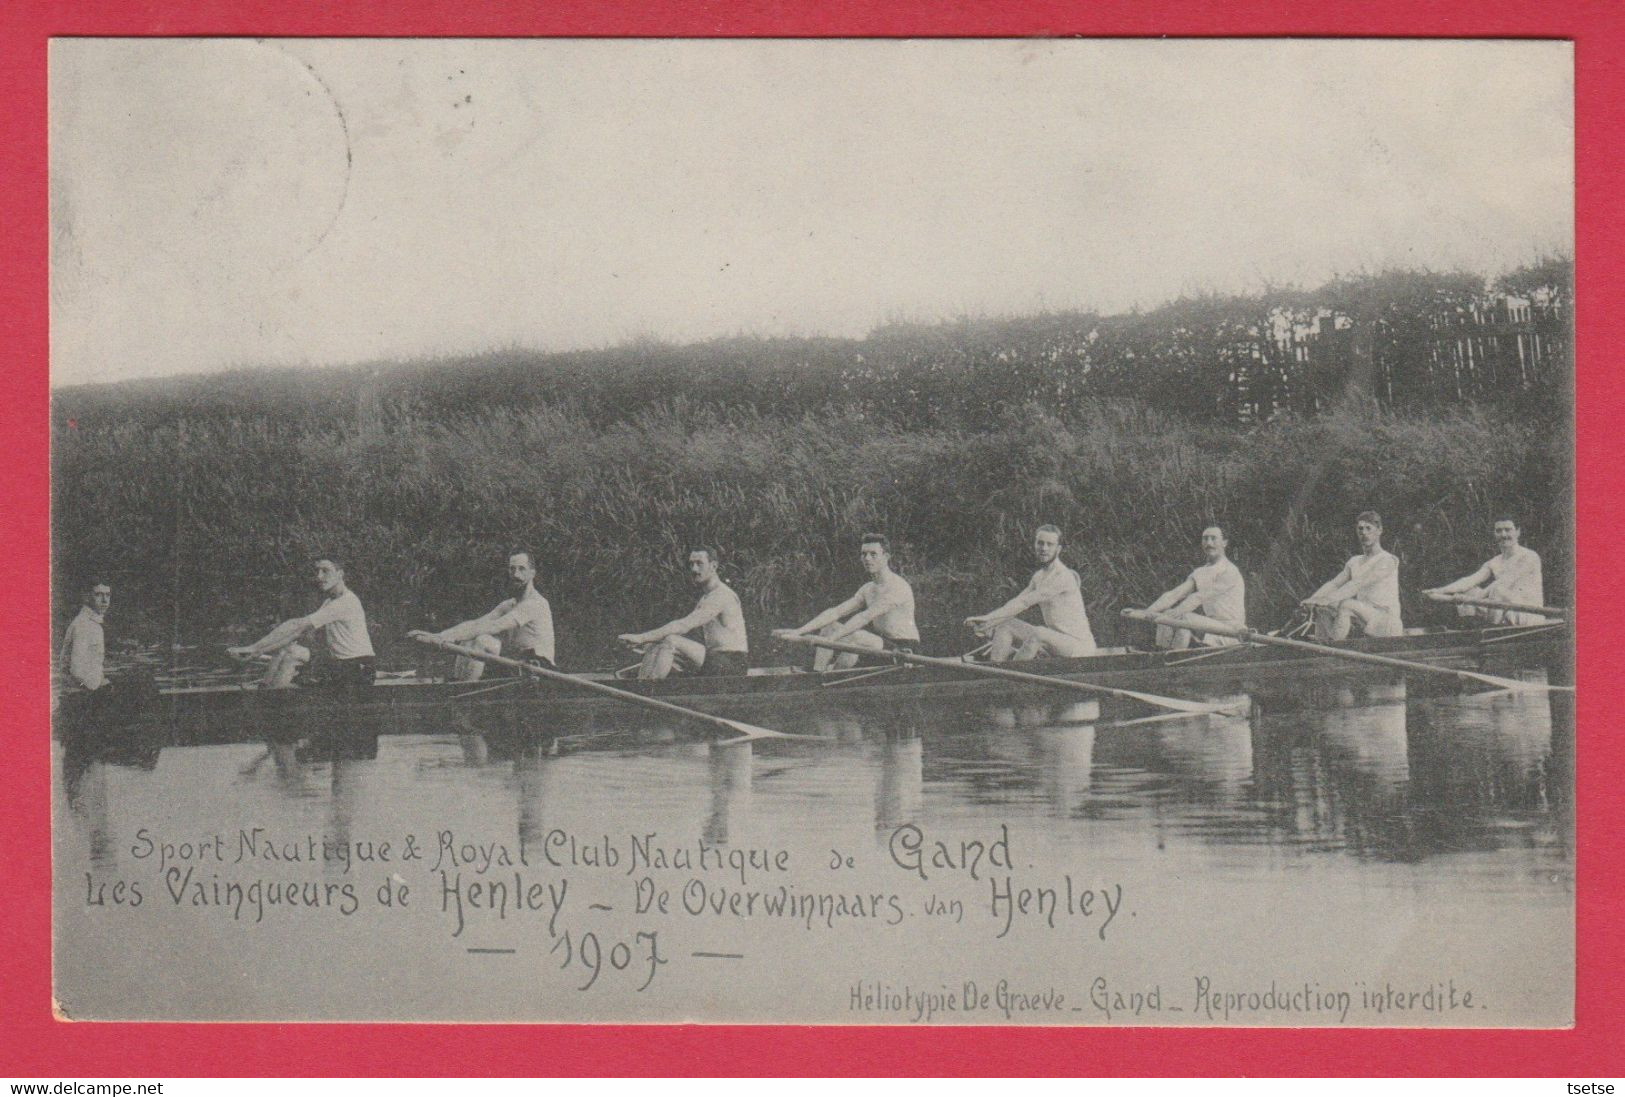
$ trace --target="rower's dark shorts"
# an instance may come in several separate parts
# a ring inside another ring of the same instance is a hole
[[[714,651],[707,653],[705,660],[698,672],[698,676],[716,677],[745,675],[749,668],[749,658],[747,653]]]
[[[537,654],[532,653],[525,657],[525,661],[549,670],[558,670],[555,664],[552,660]]]
[[[361,657],[352,659],[320,659],[298,677],[296,684],[305,688],[319,688],[340,689],[369,687],[374,684],[376,673],[373,657]]]
[[[885,637],[881,637],[883,646],[882,650],[889,652],[896,652],[904,654],[914,654],[919,640],[895,640]]]

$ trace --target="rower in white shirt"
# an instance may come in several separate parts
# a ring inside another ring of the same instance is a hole
[[[1183,583],[1164,593],[1147,607],[1147,611],[1183,619],[1190,627],[1157,626],[1156,643],[1158,648],[1180,650],[1190,647],[1194,635],[1200,635],[1205,646],[1226,646],[1240,643],[1235,637],[1213,633],[1202,633],[1202,626],[1216,624],[1231,628],[1246,628],[1245,583],[1241,572],[1227,556],[1228,541],[1222,528],[1216,525],[1203,530],[1201,543],[1206,562],[1195,569]]]
[[[890,569],[889,541],[882,533],[863,534],[860,543],[860,561],[870,578],[851,598],[822,612],[799,628],[774,630],[774,635],[784,639],[815,632],[826,638],[877,651],[888,650],[911,651],[919,641],[913,592],[909,583]],[[815,651],[814,670],[821,671],[831,666],[846,668],[855,665],[859,657],[856,653],[820,648]]]
[[[748,671],[748,642],[741,603],[736,593],[716,575],[720,556],[714,547],[698,546],[688,552],[688,569],[692,582],[700,594],[696,607],[687,615],[646,632],[621,634],[617,639],[644,654],[638,673],[640,679],[664,679],[676,668],[706,676],[743,675]],[[699,628],[703,643],[683,634]]]
[[[1509,516],[1502,516],[1493,523],[1493,534],[1500,551],[1472,574],[1449,584],[1423,591],[1428,597],[1447,602],[1451,595],[1469,594],[1477,599],[1530,606],[1544,605],[1542,566],[1539,554],[1520,544],[1521,532],[1515,520]],[[1490,624],[1535,625],[1546,623],[1548,619],[1543,615],[1486,607],[1458,605],[1459,616],[1481,619]]]
[[[536,572],[533,553],[519,549],[508,556],[507,563],[508,579],[514,593],[482,617],[465,621],[438,632],[414,630],[407,634],[413,639],[466,644],[487,654],[497,655],[507,646],[509,657],[538,663],[550,669],[555,667],[555,636],[550,604],[534,587]],[[452,676],[459,681],[476,681],[483,675],[485,662],[465,656],[457,656]]]
[[[110,607],[112,594],[110,584],[100,579],[93,579],[84,587],[81,607],[64,634],[59,663],[73,685],[87,691],[96,691],[108,685],[104,670],[105,649],[104,618]]]
[[[1095,653],[1096,646],[1085,608],[1078,574],[1060,560],[1062,533],[1057,526],[1045,524],[1035,530],[1033,552],[1039,567],[1024,590],[1004,605],[984,615],[967,617],[965,623],[980,636],[990,638],[987,659],[992,662],[1032,659],[1041,656],[1077,657]],[[1034,606],[1040,607],[1043,626],[1020,620],[1018,615]]]
[[[313,659],[310,649],[298,641],[307,633],[321,631],[329,657],[315,674],[302,677],[300,685],[370,686],[375,678],[374,655],[363,608],[357,596],[346,587],[343,566],[331,557],[321,557],[314,562],[314,578],[324,597],[323,604],[307,616],[286,620],[253,644],[228,649],[233,656],[248,661],[267,654],[273,657],[261,681],[261,688],[285,688],[293,685],[295,674]]]
[[[1362,552],[1348,561],[1338,575],[1300,603],[1311,612],[1316,639],[1344,640],[1349,636],[1353,626],[1358,624],[1367,637],[1391,637],[1403,635],[1398,578],[1399,560],[1381,546],[1382,521],[1375,511],[1363,511],[1356,518],[1356,536]]]

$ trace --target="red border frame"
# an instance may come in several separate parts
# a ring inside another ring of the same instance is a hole
[[[299,5],[271,0],[194,2],[13,0],[0,14],[0,132],[6,168],[0,188],[0,404],[12,412],[0,425],[8,460],[0,468],[0,551],[22,577],[0,593],[17,644],[10,656],[25,685],[0,697],[0,787],[11,793],[0,817],[0,925],[15,944],[0,951],[0,1072],[44,1076],[695,1074],[1496,1075],[1619,1076],[1625,1069],[1618,1039],[1625,1000],[1625,938],[1613,905],[1625,842],[1616,783],[1625,752],[1605,714],[1625,699],[1620,677],[1599,666],[1622,631],[1599,615],[1580,617],[1577,1028],[1567,1031],[1008,1029],[923,1028],[67,1024],[51,1016],[47,647],[47,321],[46,42],[51,35],[523,36],[550,35],[668,36],[1386,35],[1574,38],[1576,45],[1578,345],[1578,596],[1585,606],[1600,606],[1625,585],[1609,547],[1621,527],[1613,492],[1625,486],[1625,434],[1615,426],[1625,393],[1611,371],[1613,353],[1625,349],[1620,204],[1625,191],[1625,18],[1610,0],[1562,0],[1542,5],[1520,0],[1370,0],[1342,6],[1331,0],[991,0],[720,4],[714,0],[530,4],[504,0],[469,7],[446,0],[375,0]]]

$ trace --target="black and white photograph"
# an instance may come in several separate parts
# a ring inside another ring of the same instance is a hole
[[[57,38],[49,50],[51,624],[52,956],[56,1017],[78,1021],[337,1021],[1556,1029],[1574,1025],[1574,74],[1571,42],[1425,39],[814,40]]]

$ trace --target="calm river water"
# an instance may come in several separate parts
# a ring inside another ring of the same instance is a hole
[[[811,738],[717,747],[683,728],[616,713],[537,736],[513,706],[434,712],[412,726],[347,725],[336,742],[165,746],[56,757],[57,985],[63,1011],[83,1018],[909,1022],[1299,1025],[1567,1025],[1573,1013],[1572,707],[1543,693],[1474,692],[1381,674],[1339,672],[1234,693],[1251,714],[1120,723],[1128,714],[1033,693],[829,703],[744,717]]]

